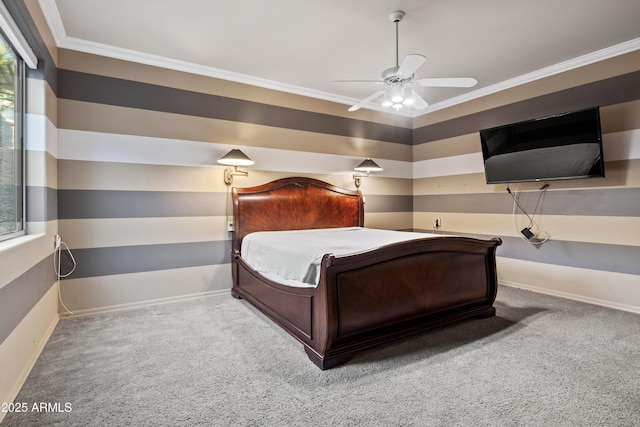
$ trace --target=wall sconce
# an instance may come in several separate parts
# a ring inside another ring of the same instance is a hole
[[[371,159],[367,158],[356,167],[353,169],[357,172],[365,172],[365,174],[359,173],[355,173],[353,176],[355,183],[356,187],[359,188],[361,183],[360,178],[368,177],[370,172],[380,171],[384,170]]]
[[[233,149],[224,156],[218,160],[218,164],[233,166],[233,168],[224,168],[224,181],[226,185],[231,185],[233,181],[233,176],[248,176],[248,171],[239,169],[238,166],[246,166],[253,165],[254,161],[247,157],[243,152],[238,149]]]

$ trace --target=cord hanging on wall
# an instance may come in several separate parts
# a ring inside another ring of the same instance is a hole
[[[539,245],[544,243],[551,238],[550,234],[545,231],[541,231],[538,224],[535,220],[535,215],[542,215],[542,208],[544,201],[544,197],[549,184],[544,184],[539,190],[538,200],[537,201],[533,213],[530,215],[521,204],[520,199],[520,194],[517,186],[515,191],[513,193],[507,184],[507,191],[514,201],[512,213],[514,221],[514,226],[517,232],[522,235],[522,240],[534,245]],[[527,225],[522,228],[518,223],[518,209],[526,216],[529,221]]]
[[[77,264],[75,259],[71,251],[65,242],[63,242],[60,235],[56,235],[55,238],[53,260],[53,266],[56,276],[58,284],[58,291],[59,301],[66,311],[67,314],[73,315],[74,313],[67,308],[62,299],[60,279],[68,277],[75,271]],[[66,253],[72,263],[72,268],[68,273],[62,274],[61,269],[61,258],[64,253]]]

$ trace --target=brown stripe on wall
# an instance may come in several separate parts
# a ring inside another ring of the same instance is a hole
[[[599,189],[604,190],[617,187],[640,187],[640,159],[631,159],[629,160],[609,161],[605,163],[606,178],[563,180],[549,182],[552,191],[574,189]],[[507,184],[486,184],[484,172],[480,173],[459,175],[440,176],[414,179],[414,195],[441,194],[495,193],[505,193]],[[541,182],[525,182],[517,184],[521,192],[538,191],[541,186]],[[588,198],[589,193],[585,192]]]
[[[321,133],[308,132],[289,128],[280,128],[244,122],[237,122],[205,117],[188,116],[179,114],[70,100],[60,99],[58,128],[115,134],[143,136],[244,146],[258,145],[263,148],[268,148],[345,155],[362,156],[365,152],[367,157],[406,161],[412,161],[412,149],[410,145]]]
[[[549,115],[596,106],[604,106],[633,101],[640,99],[640,71],[608,79],[571,88],[507,105],[430,125],[416,128],[413,133],[414,144],[423,143],[473,133],[482,129]]]
[[[236,99],[115,78],[59,69],[58,74],[58,97],[67,99],[180,114],[192,116],[213,118],[238,122],[242,122],[321,133],[392,142],[402,144],[412,145],[412,130],[406,128],[305,111]]]

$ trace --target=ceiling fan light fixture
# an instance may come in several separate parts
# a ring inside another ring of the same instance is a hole
[[[403,105],[408,106],[412,105],[416,102],[415,101],[411,96],[403,100],[402,103]]]
[[[403,104],[401,103],[396,103],[392,105],[392,108],[396,110],[397,111],[403,108]]]
[[[391,100],[394,104],[401,103],[404,99],[403,89],[402,86],[398,85],[394,85],[391,90]]]

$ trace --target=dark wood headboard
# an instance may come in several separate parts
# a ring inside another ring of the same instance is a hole
[[[249,233],[259,231],[274,231],[358,226],[364,226],[364,200],[362,194],[358,191],[343,189],[316,179],[301,177],[282,178],[256,187],[233,189],[233,206],[235,230],[233,237],[233,251],[239,251],[242,240]]]

